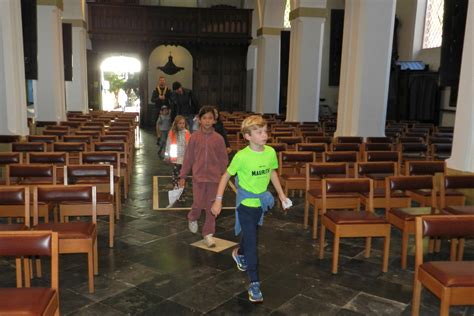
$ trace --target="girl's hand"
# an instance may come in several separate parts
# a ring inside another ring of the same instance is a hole
[[[215,200],[211,207],[211,212],[213,215],[217,217],[220,213],[222,209],[222,201],[220,200]]]
[[[179,188],[184,188],[185,184],[185,180],[184,178],[180,178],[179,181],[179,182],[178,184]]]

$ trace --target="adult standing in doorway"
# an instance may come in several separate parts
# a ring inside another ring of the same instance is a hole
[[[173,91],[170,98],[171,114],[171,122],[177,115],[181,115],[185,117],[189,127],[193,126],[193,121],[198,112],[199,106],[198,102],[192,91],[188,89],[183,88],[180,82],[177,81],[172,84]]]
[[[166,81],[164,77],[160,75],[159,80],[157,86],[153,91],[152,95],[151,100],[155,105],[156,110],[157,114],[155,121],[156,123],[160,113],[161,109],[165,106],[168,108],[170,107],[170,103],[171,91],[166,85]],[[158,129],[158,125],[157,128],[157,138],[161,137],[160,136],[160,132]]]

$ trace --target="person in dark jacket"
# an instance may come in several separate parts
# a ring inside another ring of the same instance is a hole
[[[230,144],[227,137],[227,132],[221,119],[220,120],[220,115],[218,109],[216,108],[214,108],[215,118],[216,116],[216,122],[213,126],[215,131],[223,137],[228,154],[229,153],[232,151]]]
[[[198,102],[192,91],[188,89],[183,88],[180,82],[177,81],[172,84],[173,91],[170,97],[171,114],[171,118],[172,122],[177,115],[181,115],[185,117],[189,126],[193,126],[193,121],[198,112],[199,106]]]

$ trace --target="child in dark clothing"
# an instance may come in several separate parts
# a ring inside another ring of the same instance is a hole
[[[191,211],[187,215],[190,232],[196,233],[198,229],[198,225],[197,221],[200,217],[203,208],[206,214],[205,222],[202,231],[205,244],[209,247],[215,247],[215,242],[213,236],[215,232],[215,217],[211,212],[211,206],[216,194],[218,183],[222,174],[226,169],[228,162],[228,158],[224,141],[221,135],[215,132],[213,126],[215,122],[215,115],[214,108],[210,106],[205,106],[200,109],[199,114],[200,129],[192,134],[188,145],[185,152],[183,163],[180,174],[180,180],[179,187],[184,187],[186,177],[192,169],[193,193],[193,203]]]

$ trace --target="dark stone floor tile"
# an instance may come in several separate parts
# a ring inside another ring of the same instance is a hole
[[[126,315],[119,311],[109,306],[99,303],[95,303],[72,313],[68,315],[75,316],[115,316]]]
[[[206,283],[201,283],[181,292],[170,298],[170,300],[185,306],[193,310],[196,310],[205,313],[210,311],[216,308],[233,297],[233,295],[226,291],[215,286],[211,283],[205,282]]]
[[[94,301],[98,302],[118,294],[126,290],[132,286],[119,281],[112,280],[103,276],[96,276],[94,286],[95,284],[95,293],[88,293],[88,282],[86,282],[76,288],[76,292]]]
[[[206,315],[218,316],[249,315],[269,315],[271,311],[265,307],[265,304],[253,303],[248,300],[244,300],[234,297],[208,313]]]
[[[356,296],[359,292],[347,287],[342,286],[335,284],[330,283],[326,281],[319,281],[311,286],[301,293],[304,295],[312,298],[319,302],[329,302],[333,305],[341,307],[346,304]]]
[[[318,315],[323,316],[335,315],[339,309],[337,306],[330,304],[318,300],[304,295],[298,294],[290,300],[285,303],[271,313],[270,315],[274,316],[287,315]]]
[[[144,312],[154,307],[160,303],[163,299],[163,298],[141,290],[137,288],[131,288],[114,296],[102,301],[101,303],[112,307],[126,314],[131,315],[136,315]]]
[[[169,300],[165,300],[158,304],[143,312],[137,315],[144,316],[166,315],[181,316],[194,316],[201,315],[200,311],[190,309],[190,308]]]
[[[134,263],[129,266],[120,269],[116,269],[115,271],[105,274],[105,276],[113,280],[120,281],[127,284],[137,285],[144,282],[148,281],[156,276],[160,274],[154,270],[139,263]]]
[[[405,309],[407,305],[399,302],[393,301],[380,297],[372,295],[365,293],[360,293],[344,306],[344,309],[348,309],[365,315],[381,316],[386,315],[399,315]]]
[[[79,310],[85,306],[90,305],[95,302],[90,299],[85,297],[73,291],[63,287],[62,288],[60,284],[59,298],[60,302],[60,310],[61,314],[68,314],[75,311]]]

